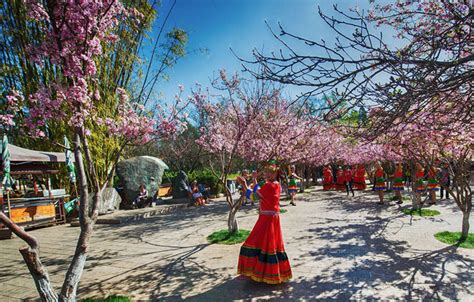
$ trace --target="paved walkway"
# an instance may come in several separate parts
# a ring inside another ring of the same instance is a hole
[[[294,273],[294,279],[287,284],[270,286],[235,277],[239,246],[211,245],[206,242],[206,236],[212,232],[226,227],[226,205],[223,201],[207,207],[181,209],[172,213],[114,225],[98,225],[94,235],[90,254],[80,286],[80,297],[103,296],[114,294],[126,294],[138,300],[179,301],[185,299],[192,301],[216,301],[272,299],[276,300],[353,299],[441,299],[474,301],[474,251],[445,245],[434,239],[433,234],[442,230],[460,230],[460,214],[453,202],[444,201],[432,207],[441,211],[442,215],[429,218],[411,217],[402,214],[397,206],[379,206],[375,204],[376,196],[369,192],[359,194],[354,198],[347,198],[341,193],[316,191],[298,195],[298,206],[285,208],[289,211],[281,215],[284,238]],[[15,240],[0,241],[0,301],[15,301],[36,296],[34,285],[18,251],[23,242]],[[78,229],[65,225],[31,231],[40,239],[42,258],[47,266],[55,286],[59,288],[74,248]],[[242,228],[251,229],[257,218],[256,208],[246,207],[237,217]],[[289,202],[281,201],[284,206]]]

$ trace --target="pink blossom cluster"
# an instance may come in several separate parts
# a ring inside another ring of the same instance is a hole
[[[0,115],[0,126],[6,127],[10,127],[15,126],[15,117],[17,113],[20,109],[23,101],[23,97],[18,91],[14,90],[12,90],[6,97],[6,101],[4,106],[5,108]]]
[[[434,1],[422,0],[418,1],[408,0],[396,0],[392,3],[386,4],[375,4],[367,16],[367,20],[373,22],[378,26],[382,26],[387,25],[396,30],[395,38],[402,39],[409,39],[411,42],[406,46],[417,52],[406,55],[416,56],[426,54],[433,52],[433,45],[436,45],[436,49],[443,52],[445,57],[465,57],[473,53],[469,42],[472,36],[472,20],[473,8],[469,1]],[[401,48],[399,53],[400,57],[405,55],[404,50],[406,48]],[[436,40],[432,42],[432,38]]]
[[[385,133],[378,138],[379,141],[390,142],[396,152],[405,158],[420,160],[428,158],[435,159],[445,159],[454,160],[460,156],[465,156],[472,157],[472,152],[474,149],[474,121],[465,114],[466,102],[470,101],[458,94],[441,96],[432,100],[421,108],[411,108],[417,113],[410,119],[397,122]],[[459,118],[465,115],[466,119]]]
[[[45,37],[38,45],[26,45],[35,63],[41,65],[47,60],[61,72],[61,76],[47,86],[44,86],[25,98],[26,104],[17,92],[12,92],[8,98],[5,114],[0,114],[0,122],[4,125],[14,125],[14,113],[19,106],[27,108],[25,124],[33,136],[44,136],[44,128],[50,120],[63,120],[73,127],[84,129],[88,123],[96,123],[107,126],[111,134],[119,136],[130,142],[146,142],[152,135],[173,133],[179,129],[182,105],[163,112],[155,119],[162,123],[154,127],[156,123],[148,111],[136,104],[132,104],[125,89],[117,87],[117,108],[106,117],[99,118],[96,107],[101,100],[101,94],[96,76],[97,70],[96,64],[103,53],[103,48],[106,44],[116,42],[118,38],[112,31],[126,17],[139,23],[143,15],[135,9],[128,9],[118,0],[49,1],[47,7],[44,1],[26,0],[28,17],[35,22]]]

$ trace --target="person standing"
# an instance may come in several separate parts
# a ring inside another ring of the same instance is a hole
[[[241,173],[241,177],[243,177],[247,181],[249,185],[249,189],[245,189],[242,187],[240,188],[241,194],[241,198],[243,198],[242,205],[242,206],[246,206],[250,201],[251,205],[254,205],[254,203],[252,199],[251,198],[251,192],[252,194],[251,186],[252,186],[249,181],[249,172],[247,169],[243,169]]]
[[[444,195],[444,191],[446,191],[446,199],[450,200],[449,194],[447,190],[450,186],[451,182],[448,166],[448,165],[446,162],[443,167],[440,170],[439,177],[441,186],[440,187],[440,199],[443,199]]]
[[[430,204],[432,205],[436,204],[436,193],[439,189],[439,184],[437,178],[437,168],[431,166],[427,174],[427,181],[428,179],[427,190],[430,195]]]
[[[379,200],[379,204],[382,205],[384,204],[384,191],[386,188],[385,174],[380,162],[376,162],[375,180],[374,185],[374,190],[378,192]]]
[[[297,182],[296,181],[297,179],[302,180],[302,178],[297,175],[295,171],[295,169],[296,169],[294,165],[291,165],[290,168],[289,174],[288,191],[290,195],[291,200],[290,204],[294,206],[296,206],[295,200],[295,196],[298,190]]]
[[[281,188],[280,184],[277,180],[279,168],[276,164],[268,164],[265,168],[265,176],[266,182],[257,192],[260,198],[260,209],[258,219],[249,236],[241,247],[239,256],[237,274],[248,277],[257,282],[262,282],[270,284],[277,284],[285,282],[292,278],[292,273],[288,257],[285,251],[280,222],[280,210],[279,203]],[[238,180],[245,190],[250,189],[244,177],[238,177]]]
[[[397,163],[393,178],[393,189],[398,200],[397,204],[402,204],[403,202],[402,195],[401,193],[404,189],[403,171],[403,167],[401,163]]]
[[[347,196],[349,196],[349,191],[351,192],[353,197],[355,196],[354,191],[352,186],[353,178],[353,174],[351,169],[350,166],[347,166],[345,171],[344,172],[345,185],[346,187]]]
[[[425,192],[426,188],[424,182],[425,173],[423,168],[420,163],[416,163],[416,170],[414,179],[415,193],[416,202],[420,205],[424,204],[421,200],[421,194]]]
[[[360,164],[358,165],[357,165],[354,176],[354,181],[353,183],[356,190],[365,190],[366,188],[365,169],[364,165]]]
[[[324,167],[323,172],[323,190],[327,191],[332,189],[333,187],[334,189],[334,180],[332,172],[332,170],[328,165]]]
[[[336,190],[343,191],[344,191],[346,187],[345,186],[345,178],[344,171],[341,166],[339,166],[336,173]]]

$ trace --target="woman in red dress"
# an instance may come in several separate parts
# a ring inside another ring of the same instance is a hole
[[[356,190],[365,190],[366,188],[365,169],[364,165],[361,164],[357,166],[354,177],[354,186]]]
[[[332,171],[330,167],[329,166],[325,166],[323,170],[323,190],[331,190],[333,187],[334,189],[334,183]]]
[[[423,203],[421,199],[421,195],[426,191],[426,187],[424,183],[425,172],[421,164],[417,162],[416,167],[416,171],[414,181],[414,189],[415,193],[416,201],[419,205],[422,205]]]
[[[431,205],[436,204],[436,193],[439,189],[439,184],[437,178],[437,169],[433,167],[431,167],[428,172],[427,175],[428,184],[427,185],[427,191],[429,191],[430,197],[430,203]]]
[[[339,190],[343,191],[346,189],[345,182],[345,177],[344,172],[341,166],[339,166],[337,171],[336,174],[336,189]]]
[[[260,214],[256,223],[249,236],[241,247],[238,265],[238,274],[248,277],[255,281],[271,284],[278,284],[287,281],[292,278],[292,273],[289,261],[284,249],[284,245],[281,230],[279,213],[280,185],[277,180],[278,167],[272,163],[265,168],[265,173],[266,183],[256,192],[260,197]],[[248,187],[244,178],[238,178],[239,182],[246,188]]]

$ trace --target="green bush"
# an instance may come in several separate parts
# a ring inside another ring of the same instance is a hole
[[[205,169],[201,170],[197,170],[192,172],[188,174],[189,181],[191,182],[195,180],[199,183],[203,183],[207,184],[210,188],[210,194],[215,195],[216,195],[223,192],[223,187],[221,183],[220,185],[219,179],[218,177],[214,175],[210,169]]]
[[[162,183],[173,183],[176,176],[177,176],[178,172],[174,171],[166,170],[165,171],[162,177]]]
[[[201,170],[196,170],[192,172],[186,172],[188,179],[190,183],[195,180],[199,183],[203,183],[207,184],[210,188],[210,194],[215,195],[223,192],[223,186],[219,182],[219,178],[214,175],[210,169],[203,169]],[[177,171],[165,171],[163,177],[163,183],[174,183],[176,177],[178,173]]]

